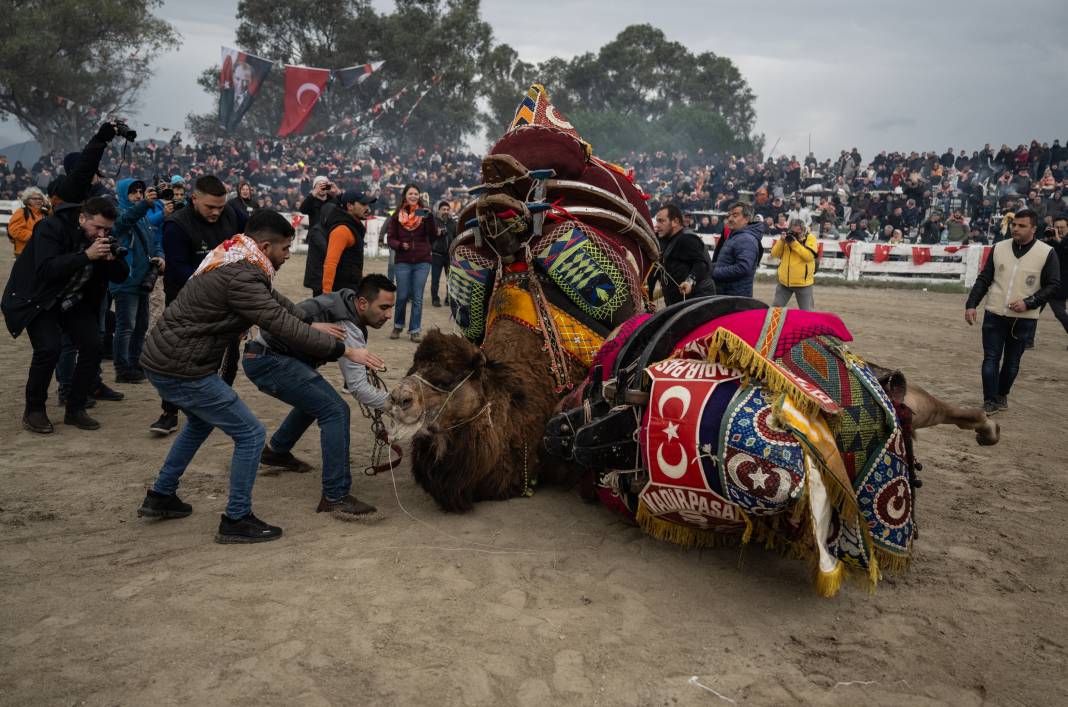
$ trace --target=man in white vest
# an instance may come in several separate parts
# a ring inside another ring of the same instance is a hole
[[[1050,246],[1035,239],[1038,218],[1035,212],[1025,209],[1016,213],[1012,227],[1012,238],[997,243],[971,290],[966,303],[965,320],[970,326],[976,322],[978,304],[986,297],[982,334],[984,357],[981,369],[985,410],[989,415],[1008,408],[1007,397],[1019,370],[1019,364],[1026,346],[1034,337],[1041,307],[1057,292],[1060,282],[1060,269],[1057,255]]]

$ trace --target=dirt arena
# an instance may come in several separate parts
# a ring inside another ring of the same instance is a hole
[[[0,445],[0,703],[12,705],[256,704],[261,705],[650,705],[781,704],[892,705],[1068,704],[1068,614],[1065,610],[1068,515],[1064,460],[1068,450],[1068,339],[1046,311],[1035,350],[1026,353],[997,447],[979,448],[970,433],[945,428],[924,432],[917,448],[926,468],[917,506],[921,531],[910,572],[882,583],[874,596],[851,584],[833,601],[815,596],[803,566],[755,548],[687,551],[654,540],[566,490],[542,489],[533,498],[483,504],[468,516],[444,516],[412,482],[406,466],[376,478],[362,475],[371,439],[364,419],[353,415],[354,494],[379,506],[382,519],[374,525],[344,523],[314,511],[319,495],[318,474],[261,476],[255,485],[255,512],[286,530],[281,541],[252,546],[220,546],[211,541],[225,500],[231,442],[216,432],[186,473],[180,493],[196,510],[187,520],[143,521],[134,514],[172,439],[153,438],[146,428],[160,410],[150,384],[116,386],[128,395],[123,403],[99,403],[92,412],[104,427],[92,433],[61,425],[48,438],[21,431],[22,391],[31,348],[26,337],[0,345]],[[963,295],[825,287],[817,290],[817,305],[840,314],[853,332],[858,353],[906,370],[911,379],[951,401],[980,404],[980,331],[962,322]],[[390,384],[402,377],[415,346],[405,338],[392,343],[385,330],[371,333],[371,348],[386,357]],[[284,405],[260,393],[241,375],[236,388],[272,431],[287,412]],[[280,273],[280,289],[301,298],[302,257],[295,256]],[[313,429],[294,451],[317,464],[319,436]],[[426,307],[425,325],[448,327],[447,310]],[[0,269],[6,282],[12,257],[5,247]],[[771,286],[763,284],[756,295],[770,300]],[[56,422],[63,414],[53,401],[48,410]]]

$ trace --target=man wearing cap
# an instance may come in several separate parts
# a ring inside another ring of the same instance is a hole
[[[366,231],[364,221],[376,199],[361,191],[347,189],[338,199],[338,204],[327,202],[323,207],[321,214],[320,236],[314,238],[309,235],[309,250],[304,284],[311,288],[314,296],[343,289],[357,289],[363,275],[363,255]]]

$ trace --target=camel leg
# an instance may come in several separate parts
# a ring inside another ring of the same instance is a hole
[[[978,444],[986,446],[997,444],[1000,436],[1000,426],[981,409],[956,406],[940,400],[920,387],[909,383],[905,397],[905,403],[913,412],[913,427],[917,429],[944,424],[952,424],[962,429],[975,430]]]

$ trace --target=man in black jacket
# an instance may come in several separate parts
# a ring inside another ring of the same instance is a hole
[[[1050,298],[1048,302],[1057,319],[1068,334],[1068,311],[1066,311],[1066,300],[1068,300],[1068,215],[1061,214],[1054,218],[1054,236],[1052,240],[1048,241],[1059,259],[1060,271],[1060,284],[1058,290]]]
[[[117,215],[116,208],[108,198],[94,197],[81,204],[62,204],[53,215],[40,222],[21,257],[16,260],[3,295],[2,308],[9,332],[16,337],[24,330],[28,332],[34,350],[26,386],[26,403],[23,424],[30,431],[47,434],[55,430],[45,411],[48,390],[61,349],[61,338],[64,333],[75,343],[78,353],[72,384],[67,398],[64,422],[90,431],[101,426],[84,412],[89,391],[101,360],[101,345],[98,333],[98,313],[108,282],[122,283],[130,273],[124,259],[115,257],[108,236]]]
[[[226,209],[226,188],[215,175],[205,175],[196,180],[190,199],[190,207],[174,211],[164,223],[162,242],[167,267],[163,274],[164,279],[165,301],[167,305],[176,299],[182,288],[200,264],[206,254],[238,232],[237,218],[231,209]],[[166,435],[176,431],[178,424],[178,407],[163,399],[161,416],[148,428],[157,435]],[[223,361],[223,376],[231,385],[236,375],[239,350],[236,342]]]
[[[712,265],[704,242],[693,232],[684,229],[682,211],[674,204],[667,204],[655,213],[654,228],[659,241],[661,256],[658,265],[654,267],[647,284],[651,298],[659,280],[665,303],[671,305],[690,297],[716,294],[711,278]]]
[[[440,307],[442,303],[439,293],[439,286],[443,270],[447,276],[449,261],[449,248],[456,235],[456,222],[451,216],[451,204],[447,201],[443,200],[438,203],[435,216],[435,221],[437,228],[437,236],[432,240],[431,247],[432,259],[431,284],[432,306]],[[447,291],[446,293],[446,305],[448,302]]]

